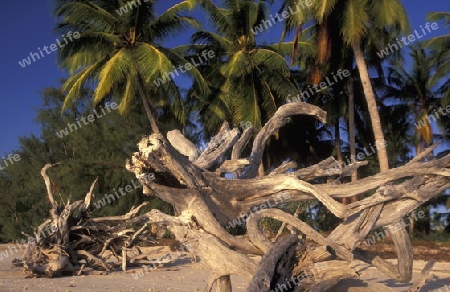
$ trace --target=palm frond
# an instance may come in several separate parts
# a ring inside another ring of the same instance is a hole
[[[348,0],[347,5],[344,11],[343,16],[343,24],[341,30],[344,42],[347,44],[352,44],[357,43],[364,37],[367,32],[367,28],[366,25],[369,20],[369,16],[366,9],[367,0]]]
[[[190,70],[186,70],[186,73],[194,79],[194,81],[200,90],[201,95],[202,94],[208,94],[208,86],[206,81],[196,66],[197,65],[202,65],[195,62],[195,59],[191,59],[187,60],[173,51],[165,48],[160,48],[160,51],[174,64],[176,64],[184,66],[189,63],[192,65]],[[191,61],[193,62],[188,62]]]
[[[77,98],[81,95],[81,91],[86,81],[93,77],[97,74],[99,70],[108,59],[105,58],[98,61],[92,65],[71,76],[63,85],[63,91],[68,92],[65,99],[63,104],[62,109],[63,110],[67,109],[69,105]]]
[[[58,51],[58,55],[57,57],[61,68],[66,69],[71,74],[102,59],[111,53],[111,49],[116,43],[118,47],[121,43],[120,38],[113,34],[101,32],[82,32],[79,38],[66,44]]]
[[[220,68],[220,70],[221,74],[227,78],[236,78],[250,73],[252,69],[252,65],[245,52],[241,50],[234,54],[227,63],[223,64]]]
[[[158,48],[150,44],[146,43],[142,43],[134,49],[132,50],[133,58],[139,69],[138,70],[140,76],[144,81],[145,85],[146,84],[154,85],[153,82],[157,77],[166,75],[167,76],[169,72],[172,72],[175,68],[171,61]]]
[[[125,49],[121,49],[113,56],[106,63],[100,72],[99,77],[99,82],[96,89],[94,93],[94,103],[96,104],[100,102],[112,89],[116,85],[124,82],[127,75],[129,75],[130,69],[130,61],[129,51]]]
[[[391,31],[394,31],[394,34],[402,34],[407,35],[410,31],[409,20],[407,16],[408,15],[404,7],[399,0],[377,0],[372,2],[371,0],[369,10],[370,8],[372,19],[372,26],[378,28],[382,28],[389,27]]]
[[[135,96],[136,94],[135,84],[136,82],[136,72],[132,69],[127,79],[124,91],[118,107],[119,113],[122,114],[126,113],[129,108],[130,108],[131,102]]]
[[[289,77],[290,73],[289,69],[284,58],[280,55],[272,50],[264,49],[257,49],[250,52],[252,63],[257,66],[262,65],[266,67],[270,70],[274,70],[278,71],[285,76]]]
[[[89,2],[74,1],[63,4],[57,11],[56,14],[57,17],[61,17],[62,22],[70,24],[74,24],[78,25],[82,29],[94,29],[100,31],[109,32],[113,32],[119,20],[112,14],[93,3]]]
[[[201,28],[200,27],[200,23],[198,21],[191,17],[179,14],[183,12],[187,11],[193,8],[193,3],[190,3],[190,1],[183,1],[183,2],[176,4],[165,11],[156,19],[150,25],[155,38],[163,38],[175,32],[179,32],[190,27],[197,29]]]
[[[213,46],[224,52],[232,53],[235,49],[235,47],[232,41],[231,41],[225,37],[215,33],[206,31],[199,31],[195,33],[194,33],[191,39],[193,43],[198,43],[201,45],[208,44]]]
[[[230,25],[227,17],[229,13],[227,9],[222,8],[218,8],[211,0],[201,0],[200,3],[201,6],[211,18],[211,20],[218,31],[226,36],[228,36]]]
[[[314,5],[315,13],[315,18],[318,22],[320,25],[326,17],[332,12],[335,5],[337,4],[338,0],[323,0],[321,1],[313,1]]]

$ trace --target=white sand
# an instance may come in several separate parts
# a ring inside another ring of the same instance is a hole
[[[45,278],[25,279],[25,275],[20,268],[11,268],[12,257],[0,261],[0,291],[37,291],[41,292],[54,291],[176,291],[204,291],[210,272],[209,268],[201,262],[192,264],[189,257],[182,258],[173,264],[151,272],[135,280],[131,273],[138,271],[135,268],[126,272],[113,272],[107,275],[73,276],[51,279]],[[450,292],[450,263],[438,262],[435,266],[428,281],[422,291],[435,291]],[[360,262],[356,262],[352,265],[361,275],[361,279],[368,280],[387,285],[395,291],[406,291],[412,284],[400,284],[388,279],[374,268]],[[232,279],[233,291],[244,291],[250,278],[233,275]],[[346,281],[347,288],[332,291],[371,291],[352,281]],[[425,264],[425,261],[414,261],[414,278],[418,275]],[[4,249],[6,245],[2,245],[0,250]],[[360,287],[347,287],[356,285]],[[449,290],[445,289],[446,284]]]

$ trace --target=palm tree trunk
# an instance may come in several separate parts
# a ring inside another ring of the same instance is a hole
[[[349,76],[348,87],[349,100],[348,121],[349,134],[350,150],[350,157],[356,157],[356,152],[355,131],[355,114],[354,95],[353,80],[352,75]],[[353,182],[354,181],[358,180],[358,169],[356,169],[351,178]]]
[[[355,112],[354,95],[354,91],[352,74],[350,74],[348,84],[349,103],[348,122],[349,133],[350,151],[350,157],[356,159],[356,141],[355,134]],[[353,182],[358,180],[358,168],[352,173],[351,180]],[[350,198],[350,203],[358,201],[358,195]]]
[[[341,165],[344,160],[343,157],[341,150],[341,143],[340,126],[339,122],[340,123],[339,119],[338,119],[335,125],[335,149],[339,164]]]
[[[383,147],[385,142],[384,136],[376,102],[375,94],[373,90],[367,67],[362,50],[359,43],[353,43],[352,46],[355,56],[356,63],[358,67],[359,72],[361,81],[363,86],[364,92],[365,97],[368,104],[368,108],[370,116],[376,144],[378,145],[382,144],[382,147],[378,147],[377,151],[380,167],[381,172],[388,170],[389,168],[388,156],[386,147]]]
[[[137,81],[138,86],[139,94],[142,100],[144,107],[145,110],[153,133],[155,133],[159,134],[160,132],[159,128],[156,121],[153,109],[149,101],[149,97],[146,91],[145,91],[143,82],[141,78],[138,73],[137,78],[138,83]]]
[[[335,124],[335,151],[338,159],[339,165],[342,165],[343,160],[344,161],[341,149],[341,143],[340,126],[340,122],[339,117]],[[350,203],[350,198],[342,198],[342,204],[346,205]]]

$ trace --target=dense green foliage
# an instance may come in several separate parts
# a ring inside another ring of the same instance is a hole
[[[21,137],[20,148],[15,152],[21,156],[21,163],[16,163],[6,168],[0,177],[0,203],[4,208],[0,208],[0,241],[5,240],[17,239],[22,232],[29,233],[49,216],[50,206],[40,170],[46,163],[62,163],[50,170],[49,174],[54,182],[53,189],[57,200],[64,202],[83,199],[95,178],[99,176],[99,183],[95,190],[94,203],[119,187],[130,185],[135,178],[125,168],[125,161],[136,149],[136,144],[142,135],[148,134],[150,130],[145,115],[140,107],[132,107],[134,115],[121,116],[116,110],[102,112],[107,102],[99,104],[95,109],[90,105],[91,93],[87,91],[61,115],[61,107],[65,97],[59,89],[49,88],[42,91],[43,106],[38,110],[36,120],[41,126],[41,136]],[[129,211],[131,207],[143,202],[142,188],[133,188],[132,192],[98,209],[94,207],[93,216],[123,214]],[[151,204],[145,208],[158,208],[171,214],[171,207],[157,198],[150,198]],[[78,118],[82,125],[60,139],[57,134],[71,123],[75,123]],[[81,122],[81,118],[94,114],[94,109],[99,116],[93,122],[86,125]]]

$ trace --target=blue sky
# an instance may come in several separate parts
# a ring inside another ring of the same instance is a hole
[[[32,133],[39,134],[39,128],[33,121],[35,114],[35,109],[42,105],[39,93],[44,88],[58,85],[58,81],[63,77],[67,77],[65,73],[59,69],[56,63],[56,54],[52,53],[23,68],[17,63],[33,52],[38,52],[38,47],[49,46],[55,42],[57,38],[62,39],[60,35],[54,34],[55,20],[53,13],[53,0],[40,1],[24,0],[15,0],[13,1],[3,1],[0,11],[0,38],[2,42],[0,49],[0,60],[1,64],[0,75],[0,90],[3,101],[0,106],[0,155],[7,154],[18,147],[18,136],[26,136]],[[425,18],[427,13],[433,11],[448,11],[449,5],[448,0],[408,1],[404,0],[404,4],[410,17],[412,30],[417,29],[426,22]],[[266,42],[278,41],[282,24],[278,23],[276,27],[270,29],[262,36]],[[186,43],[190,36],[190,32],[169,39],[165,45],[171,47],[181,44]],[[180,1],[170,0],[162,1],[158,11],[166,8]],[[450,33],[444,27],[426,36],[428,37]],[[204,15],[195,10],[194,16],[203,22]],[[279,9],[279,3],[274,6]],[[276,4],[282,1],[276,0]]]

